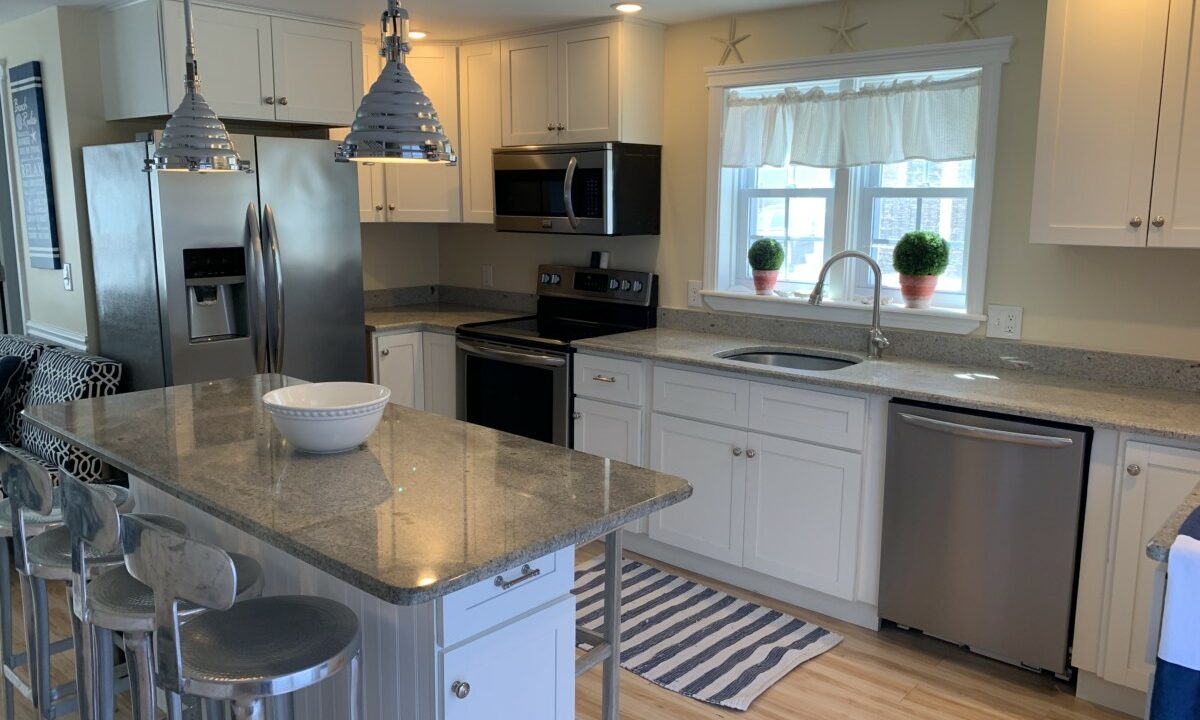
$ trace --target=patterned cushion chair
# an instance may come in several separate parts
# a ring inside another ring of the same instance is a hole
[[[117,391],[123,366],[118,362],[97,356],[87,355],[55,347],[45,349],[37,363],[22,405],[29,407],[110,395]],[[61,469],[86,482],[94,482],[105,479],[107,470],[101,460],[19,417],[16,445],[42,460],[53,476]]]
[[[46,343],[21,335],[0,335],[0,356],[14,356],[23,359],[24,367],[19,372],[19,376],[10,393],[0,400],[0,442],[13,443],[17,441],[18,433],[18,418],[25,405],[25,401],[40,358],[48,347]]]

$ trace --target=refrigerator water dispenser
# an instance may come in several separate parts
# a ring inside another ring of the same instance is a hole
[[[183,250],[185,283],[187,287],[189,334],[191,342],[207,342],[246,337],[248,324],[245,251],[243,247],[225,247],[221,248],[191,248]]]

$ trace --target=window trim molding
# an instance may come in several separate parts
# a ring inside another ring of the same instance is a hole
[[[967,277],[977,280],[969,285],[966,312],[891,310],[886,315],[912,314],[914,325],[928,325],[930,320],[946,317],[951,321],[934,323],[941,331],[965,334],[974,331],[987,317],[982,315],[986,284],[986,269],[994,187],[1002,66],[1009,62],[1013,37],[1007,37],[830,55],[748,65],[714,67],[706,69],[709,92],[709,115],[705,246],[704,299],[713,309],[781,316],[819,318],[844,322],[869,323],[869,313],[859,313],[857,308],[826,305],[798,310],[791,307],[796,301],[774,298],[752,298],[718,290],[721,223],[721,150],[723,143],[725,94],[728,90],[743,86],[810,81],[838,77],[928,71],[958,67],[982,67],[975,192],[971,231],[972,244],[968,259]],[[910,326],[897,318],[887,324],[896,327]]]

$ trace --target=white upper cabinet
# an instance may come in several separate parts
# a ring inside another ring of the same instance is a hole
[[[606,141],[618,141],[660,144],[662,137],[663,79],[664,48],[661,28],[625,20],[506,40],[501,42],[502,139],[505,146]]]
[[[1155,246],[1200,247],[1200,211],[1176,199],[1195,196],[1200,187],[1200,109],[1196,95],[1200,88],[1198,54],[1192,40],[1194,0],[1049,0],[1044,58],[1031,229],[1033,243],[1114,246]]]
[[[459,48],[459,87],[460,143],[457,149],[461,176],[463,222],[489,224],[493,223],[494,196],[492,150],[502,145],[501,115],[501,41],[490,41],[464,45]]]
[[[362,82],[361,31],[356,25],[278,16],[266,12],[199,3],[192,5],[203,96],[222,118],[334,125],[348,125],[354,115]],[[183,97],[184,34],[183,5],[179,0],[142,0],[101,11],[98,20],[98,37],[106,119],[113,120],[169,115]]]

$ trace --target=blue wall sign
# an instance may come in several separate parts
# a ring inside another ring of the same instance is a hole
[[[31,266],[35,268],[61,269],[61,260],[53,190],[49,147],[40,63],[35,61],[10,68],[9,75],[14,123],[15,147],[21,193],[26,243]]]

